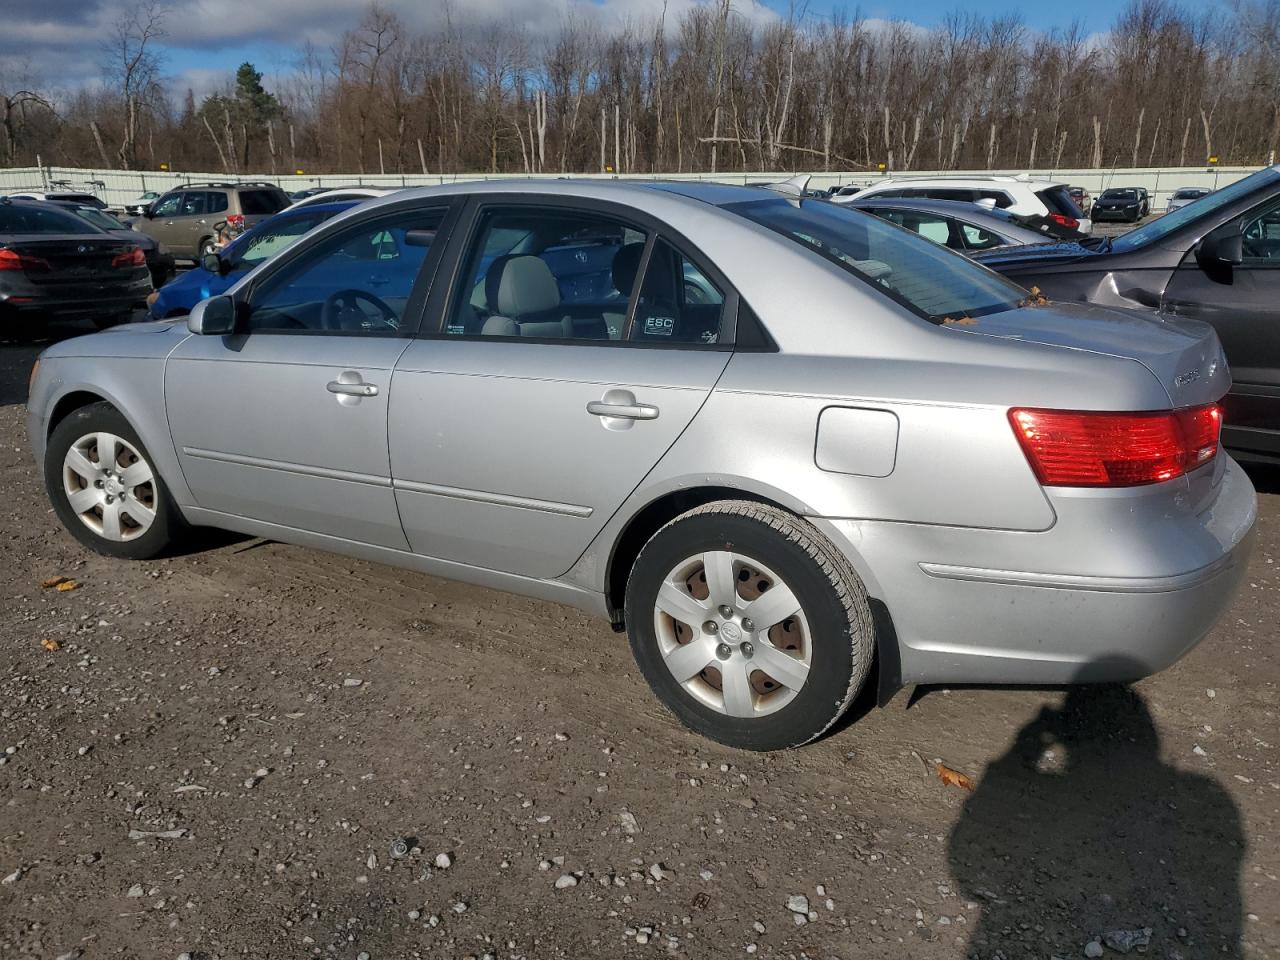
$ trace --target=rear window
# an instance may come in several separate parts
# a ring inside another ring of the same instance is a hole
[[[1084,218],[1084,213],[1076,204],[1069,189],[1065,186],[1056,186],[1043,189],[1035,192],[1051,213],[1056,213],[1062,216],[1078,220]]]
[[[871,215],[832,204],[805,201],[795,202],[781,198],[728,205],[725,209],[768,228],[842,268],[930,322],[981,316],[1015,308],[1026,295],[1025,291],[1008,280],[920,236],[888,224]]]
[[[246,190],[239,193],[241,210],[246,215],[266,215],[273,214],[282,210],[290,204],[288,198],[282,191],[262,190]]]
[[[0,205],[0,235],[47,234],[101,234],[99,230],[74,215],[56,209],[9,205]]]

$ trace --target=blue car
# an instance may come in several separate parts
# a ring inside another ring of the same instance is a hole
[[[322,222],[356,205],[357,201],[344,201],[305,207],[292,211],[285,211],[265,221],[237,239],[220,253],[224,272],[212,273],[199,264],[160,289],[150,304],[149,313],[153,320],[187,315],[197,302],[224,292],[245,274],[270,257],[283,250]]]

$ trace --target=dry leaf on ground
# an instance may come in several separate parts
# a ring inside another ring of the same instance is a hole
[[[61,644],[55,639],[46,638],[41,641],[41,645],[43,649],[49,652],[56,652],[61,648]]]
[[[953,769],[939,762],[936,766],[937,777],[946,785],[958,787],[970,791],[974,790],[974,784],[971,778],[962,772]]]
[[[68,579],[65,579],[56,585],[56,590],[59,592],[65,592],[77,589],[79,585],[77,581]]]
[[[47,578],[41,584],[42,589],[47,589],[57,587],[61,584],[69,581],[70,578],[60,575]]]

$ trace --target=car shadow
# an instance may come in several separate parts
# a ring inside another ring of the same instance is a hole
[[[1047,707],[1017,732],[1009,750],[984,770],[949,838],[949,864],[963,896],[979,905],[980,915],[967,946],[973,958],[1102,955],[1094,940],[1124,954],[1139,947],[1154,956],[1242,957],[1240,869],[1245,842],[1240,815],[1229,795],[1213,778],[1168,765],[1161,759],[1159,737],[1144,698],[1127,684],[1101,684],[1070,687],[1060,708]]]
[[[0,406],[27,403],[30,375],[34,362],[44,348],[59,341],[94,332],[98,329],[90,322],[53,322],[33,338],[18,339],[0,322]]]
[[[1275,464],[1243,461],[1241,464],[1250,478],[1257,492],[1261,494],[1280,494],[1280,464]]]

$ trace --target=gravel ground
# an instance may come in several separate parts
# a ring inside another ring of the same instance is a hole
[[[1243,594],[1214,633],[1174,669],[1131,687],[1059,691],[935,689],[901,693],[885,710],[861,704],[850,723],[808,748],[762,756],[725,749],[682,730],[645,689],[622,638],[573,610],[271,542],[213,538],[196,553],[142,564],[89,555],[58,528],[29,462],[22,403],[33,349],[0,345],[0,644],[0,957],[574,958],[623,956],[829,958],[1068,958],[1140,951],[1162,958],[1280,956],[1280,766],[1277,762],[1280,473],[1260,471],[1260,536]],[[939,779],[937,761],[970,778],[972,790]],[[74,578],[71,591],[41,588],[54,575]]]

